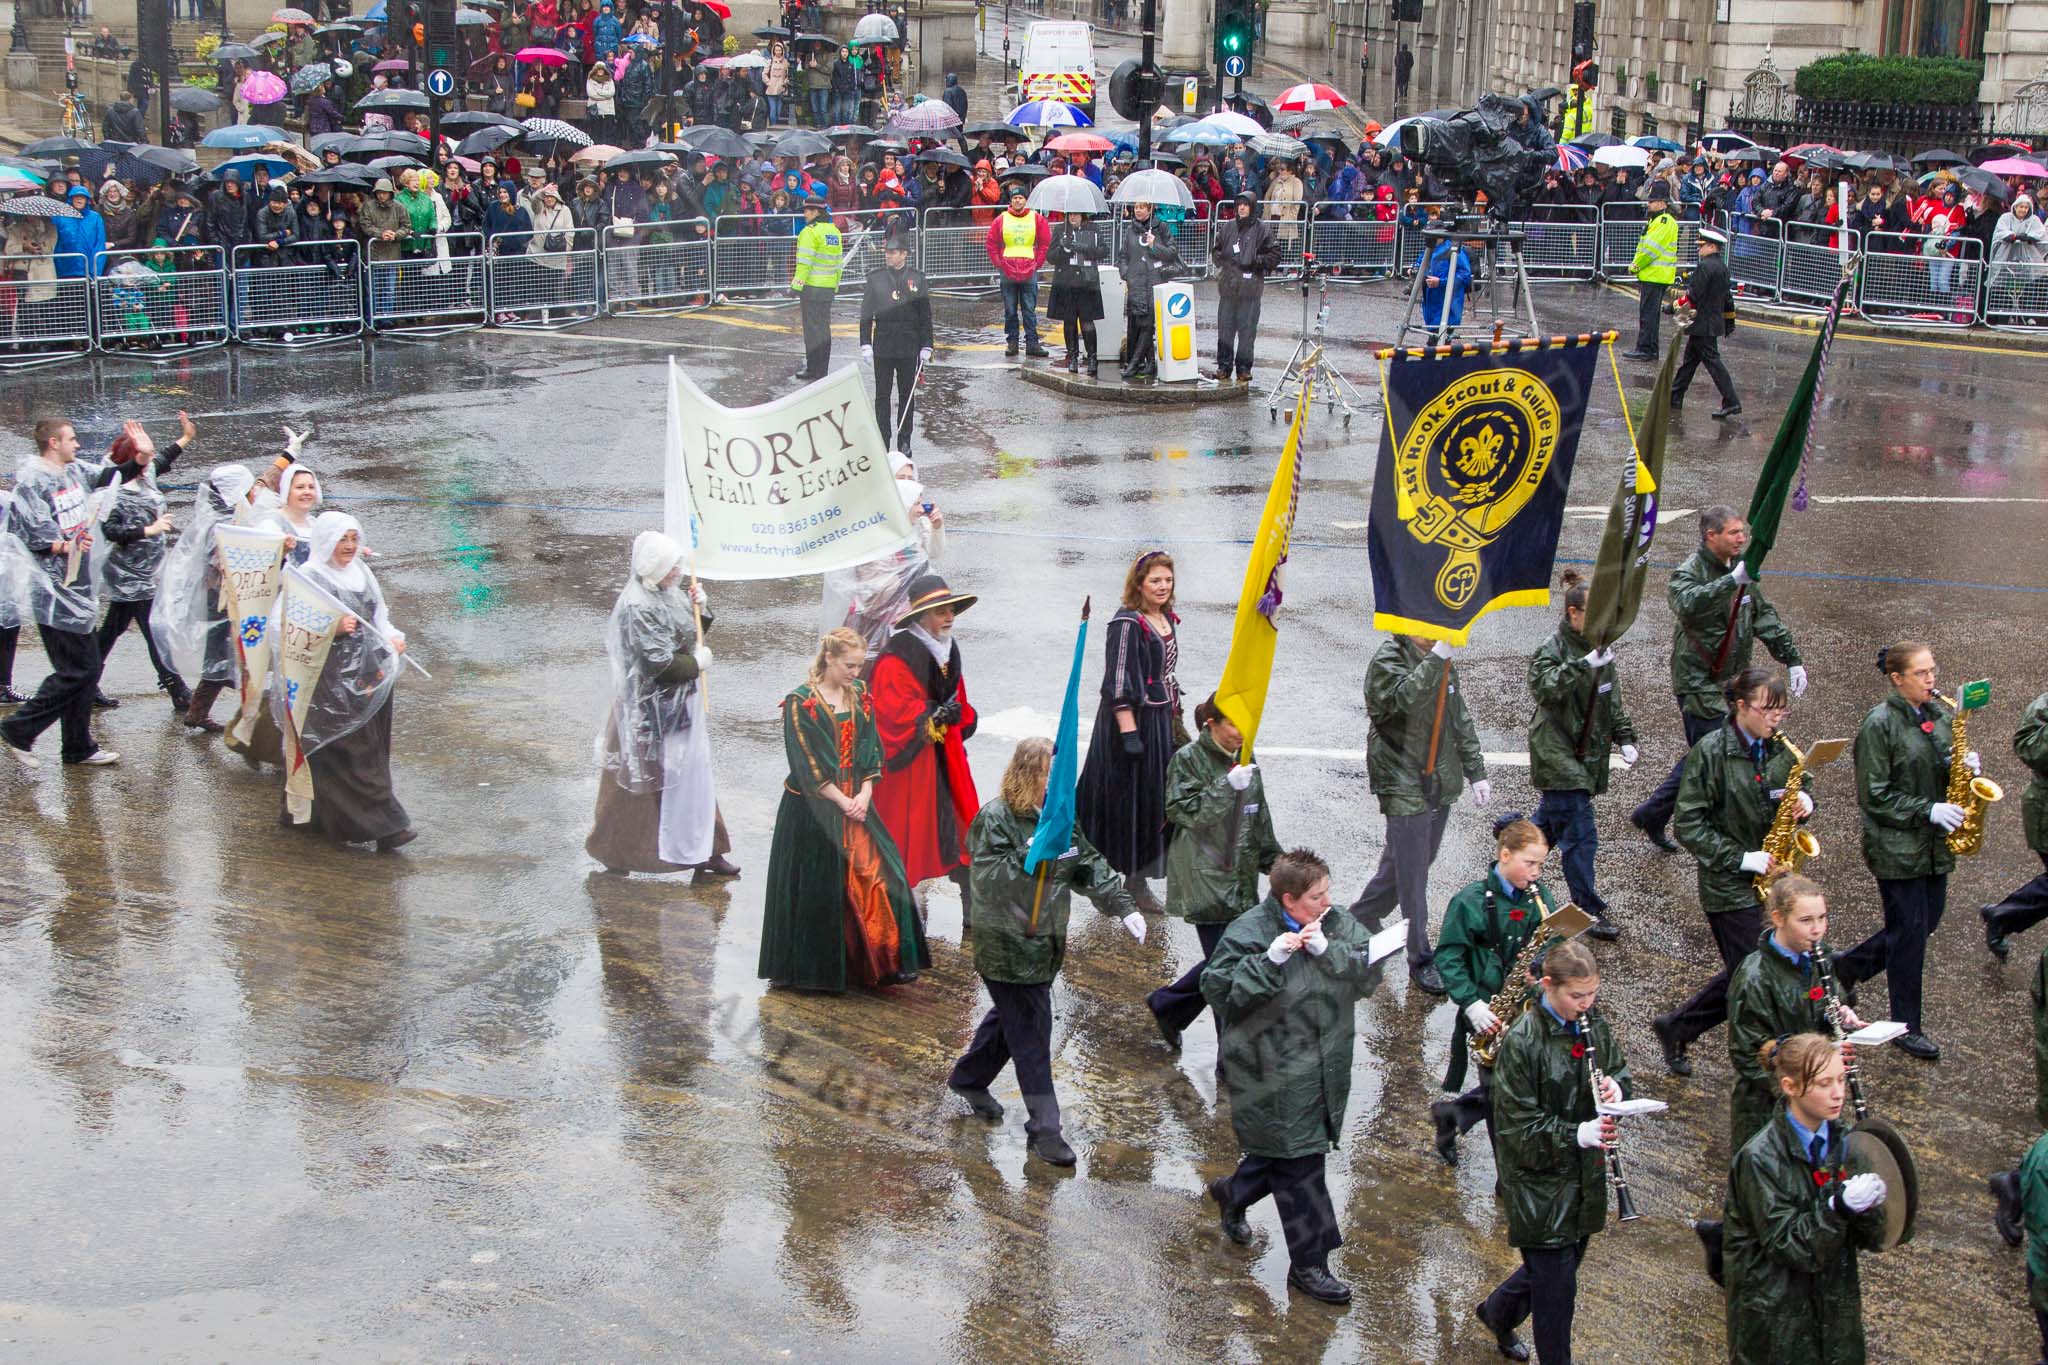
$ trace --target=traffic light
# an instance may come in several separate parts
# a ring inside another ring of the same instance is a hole
[[[1596,47],[1595,32],[1595,8],[1593,0],[1576,0],[1573,10],[1571,62],[1573,66],[1592,58]]]
[[[1215,16],[1215,59],[1219,73],[1231,74],[1227,69],[1233,65],[1232,59],[1240,59],[1247,72],[1253,55],[1256,19],[1255,0],[1217,0]]]
[[[425,0],[425,65],[428,69],[456,67],[459,60],[458,33],[455,18],[456,0]]]
[[[1395,23],[1420,23],[1422,19],[1422,0],[1394,0],[1393,15]]]

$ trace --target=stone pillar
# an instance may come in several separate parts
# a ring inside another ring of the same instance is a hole
[[[1212,55],[1213,41],[1213,6],[1196,0],[1157,0],[1158,24],[1157,61],[1162,70],[1172,73],[1191,73],[1208,71]],[[1137,12],[1137,0],[1133,0],[1133,13]]]

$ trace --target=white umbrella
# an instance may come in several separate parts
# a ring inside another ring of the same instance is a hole
[[[1415,116],[1409,116],[1394,121],[1386,125],[1382,129],[1373,139],[1375,144],[1382,147],[1393,146],[1397,140],[1400,128],[1413,121]]]
[[[1197,121],[1201,124],[1219,129],[1244,138],[1257,136],[1267,131],[1255,119],[1233,110],[1220,110]]]
[[[1648,166],[1652,155],[1647,149],[1626,145],[1599,147],[1593,154],[1592,160],[1594,164],[1629,169],[1642,169]]]
[[[899,37],[898,31],[893,21],[884,14],[866,14],[857,21],[851,38],[855,44],[868,45],[884,45],[896,43]]]
[[[1068,174],[1050,176],[1038,182],[1029,195],[1028,205],[1032,210],[1049,214],[1083,213],[1092,215],[1108,212],[1108,204],[1099,188],[1085,177]]]
[[[1123,179],[1112,198],[1118,204],[1146,203],[1176,206],[1190,210],[1194,207],[1192,193],[1187,185],[1169,172],[1155,169],[1147,169],[1134,172]]]

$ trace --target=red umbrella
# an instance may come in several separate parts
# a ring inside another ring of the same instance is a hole
[[[695,3],[724,20],[728,20],[733,16],[730,5],[722,2],[722,0],[695,0]]]
[[[556,67],[567,65],[567,55],[558,49],[551,47],[534,46],[521,49],[515,55],[515,60],[521,63],[530,63]]]
[[[1272,103],[1271,108],[1277,112],[1313,112],[1347,107],[1350,102],[1340,91],[1326,85],[1310,83],[1293,86],[1285,91]]]
[[[1059,152],[1084,152],[1095,153],[1112,151],[1114,146],[1107,138],[1092,132],[1078,131],[1064,134],[1049,141],[1047,145],[1050,149]]]
[[[406,72],[410,70],[410,64],[408,60],[403,58],[386,58],[376,63],[371,69],[375,73]]]
[[[1795,160],[1803,162],[1814,152],[1821,151],[1837,153],[1841,150],[1825,143],[1810,142],[1800,144],[1786,150],[1783,156],[1788,161]]]

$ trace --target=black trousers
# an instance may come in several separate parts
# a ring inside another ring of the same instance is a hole
[[[1417,970],[1433,961],[1429,924],[1428,878],[1448,821],[1448,806],[1438,805],[1419,815],[1387,816],[1382,856],[1372,878],[1349,908],[1351,914],[1375,932],[1386,913],[1398,904],[1407,922],[1406,958],[1411,969]]]
[[[90,731],[92,704],[103,665],[96,636],[90,631],[74,632],[38,625],[51,670],[33,696],[0,724],[0,738],[19,749],[30,750],[39,736],[53,724],[61,725],[61,757],[64,763],[79,763],[99,748]]]
[[[1324,1155],[1283,1158],[1246,1154],[1226,1183],[1226,1194],[1231,1204],[1247,1208],[1270,1194],[1279,1212],[1292,1266],[1300,1268],[1327,1268],[1327,1255],[1343,1244],[1324,1175]]]
[[[1495,1157],[1497,1170],[1499,1164],[1497,1140],[1493,1118],[1491,1069],[1478,1066],[1475,1060],[1474,1066],[1480,1079],[1472,1089],[1448,1101],[1457,1117],[1458,1133],[1461,1137],[1473,1127],[1483,1123],[1486,1129],[1489,1145]]]
[[[1711,913],[1706,916],[1716,946],[1724,965],[1702,988],[1669,1016],[1681,1044],[1689,1043],[1727,1020],[1727,990],[1732,968],[1755,950],[1762,932],[1763,914],[1761,904],[1741,909]]]
[[[1502,1282],[1481,1305],[1488,1323],[1511,1330],[1533,1315],[1535,1357],[1543,1365],[1569,1365],[1578,1268],[1587,1247],[1586,1238],[1568,1247],[1522,1249],[1523,1265]]]
[[[1160,1020],[1175,1030],[1183,1030],[1192,1025],[1208,1004],[1200,988],[1200,977],[1227,927],[1227,923],[1195,924],[1202,951],[1202,959],[1191,966],[1179,979],[1150,993],[1147,997],[1147,1005]]]
[[[1684,757],[1683,753],[1663,781],[1648,797],[1635,808],[1632,816],[1634,823],[1644,829],[1663,831],[1672,819],[1681,778]],[[1680,709],[1688,753],[1693,746],[1724,723],[1723,717],[1699,718],[1686,711],[1681,704]]]
[[[1142,309],[1127,307],[1125,314],[1125,334],[1123,362],[1127,374],[1156,373],[1155,322],[1153,309],[1148,306]]]
[[[13,682],[13,670],[20,632],[19,626],[0,627],[0,687],[11,687]]]
[[[1739,401],[1731,378],[1719,352],[1719,338],[1703,336],[1693,333],[1688,335],[1681,363],[1673,382],[1671,397],[1674,407],[1681,402],[1697,370],[1704,364],[1724,406],[1732,406]]]
[[[97,636],[97,645],[102,658],[102,666],[114,643],[125,631],[131,622],[137,625],[161,687],[168,688],[179,681],[177,673],[160,652],[150,627],[153,597],[131,602],[110,602]]]
[[[1867,981],[1882,973],[1887,975],[1891,1018],[1915,1033],[1922,1033],[1922,975],[1928,938],[1938,927],[1945,910],[1947,874],[1905,879],[1876,879],[1883,907],[1883,928],[1836,959],[1838,978],[1845,983]]]
[[[1217,366],[1219,379],[1234,372],[1237,376],[1248,378],[1252,370],[1255,344],[1263,298],[1261,291],[1244,295],[1225,293],[1219,295],[1217,328],[1218,338]]]
[[[1635,347],[1639,351],[1656,352],[1660,345],[1661,306],[1668,284],[1638,280],[1639,302],[1638,331]]]
[[[875,416],[886,448],[891,446],[905,454],[909,454],[913,424],[914,383],[917,370],[917,354],[913,352],[907,355],[884,355],[878,351],[874,357],[875,389]],[[895,420],[900,412],[903,419],[899,429]]]
[[[1050,983],[1026,985],[984,980],[994,1004],[981,1021],[966,1052],[953,1064],[948,1084],[966,1088],[988,1089],[1006,1064],[1014,1064],[1027,1112],[1026,1133],[1060,1132],[1061,1114],[1053,1086],[1050,1059],[1052,1017]]]
[[[1062,321],[1064,344],[1068,352],[1074,355],[1078,363],[1084,361],[1092,362],[1097,353],[1097,341],[1096,324],[1092,321],[1069,318]]]
[[[2000,935],[2018,934],[2048,918],[2048,853],[2040,853],[2044,872],[2007,895],[2004,900],[1991,908],[1991,928]]]
[[[831,309],[836,290],[807,284],[800,291],[800,310],[805,350],[804,376],[811,379],[822,377],[829,368],[831,345]]]
[[[2048,1314],[2037,1308],[2033,1310],[2038,1331],[2042,1341],[2041,1354],[2042,1359],[2048,1359]],[[2029,1303],[2031,1303],[2035,1277],[2029,1269],[2026,1276]]]

